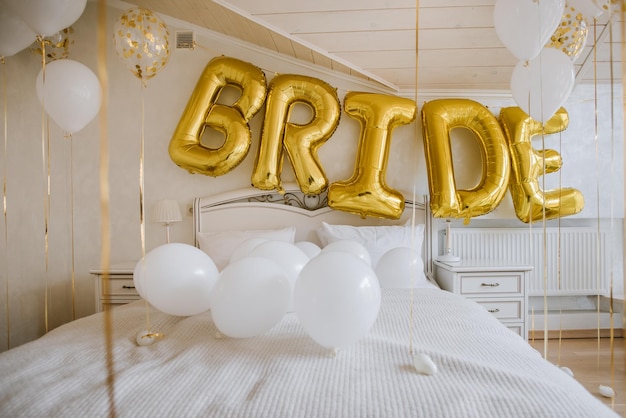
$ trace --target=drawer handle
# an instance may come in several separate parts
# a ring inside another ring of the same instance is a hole
[[[500,284],[496,282],[497,283],[481,283],[481,286],[490,287],[498,287]]]
[[[497,308],[493,309],[488,309],[488,312],[493,313],[498,313],[500,310]]]
[[[135,286],[123,285],[123,287],[121,288],[126,289],[133,289],[137,288]]]

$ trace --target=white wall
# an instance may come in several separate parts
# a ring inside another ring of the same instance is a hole
[[[44,318],[47,310],[50,330],[73,319],[87,315],[94,312],[94,279],[87,271],[100,265],[101,246],[99,141],[100,131],[97,118],[69,141],[51,121],[50,128],[50,215],[48,219],[48,248],[45,247],[45,210],[47,169],[42,156],[42,110],[35,94],[35,79],[41,67],[40,58],[27,50],[7,59],[1,70],[7,73],[7,152],[0,150],[7,183],[6,240],[4,222],[0,226],[0,350],[16,346],[36,338],[45,332]],[[373,84],[324,71],[293,61],[264,53],[258,49],[172,20],[167,20],[173,41],[175,27],[197,30],[197,48],[193,51],[172,51],[168,65],[142,89],[140,80],[134,77],[114,52],[110,35],[107,68],[109,79],[108,125],[110,162],[108,180],[110,188],[111,256],[112,263],[139,259],[142,252],[140,237],[139,180],[142,96],[145,107],[145,162],[146,252],[165,242],[164,228],[149,219],[153,203],[162,198],[176,198],[184,209],[194,197],[249,186],[258,144],[263,111],[252,120],[253,145],[246,159],[232,172],[217,178],[189,174],[171,161],[167,150],[170,138],[199,76],[207,62],[214,56],[225,55],[245,60],[263,69],[269,80],[277,73],[292,73],[317,77],[336,87],[341,101],[347,91],[385,91]],[[613,216],[623,219],[623,174],[621,160],[611,172],[617,182],[613,190],[601,189],[599,201],[594,199],[597,186],[607,184],[607,144],[601,144],[599,157],[601,174],[594,176],[594,143],[592,90],[580,88],[566,106],[570,114],[570,128],[563,135],[561,152],[565,163],[562,173],[562,186],[580,188],[587,199],[586,209],[577,218],[585,222],[610,216],[606,209],[609,203],[614,204]],[[426,173],[419,124],[396,128],[394,132],[387,175],[387,183],[410,197],[414,187],[418,196],[428,192]],[[358,122],[343,114],[337,132],[318,152],[330,182],[346,179],[352,174],[360,128]],[[73,26],[75,30],[69,58],[84,63],[96,73],[96,6],[89,1],[85,13]],[[472,98],[490,107],[496,115],[501,106],[515,106],[508,96],[471,92],[454,92],[455,97]],[[460,182],[482,167],[472,155],[471,145],[461,146],[459,153],[463,163],[457,167]],[[479,221],[522,224],[516,220],[508,195],[500,208]],[[185,216],[184,222],[171,228],[172,241],[192,243],[191,217]],[[618,110],[617,115],[616,155],[621,155],[621,114]],[[418,102],[451,95],[443,92],[424,92]],[[282,172],[285,183],[296,179],[286,161]],[[108,27],[112,28],[120,9],[108,8]],[[606,109],[606,88],[603,92],[601,108]],[[70,199],[70,189],[74,190],[74,205]],[[602,109],[603,121],[608,112]],[[75,285],[71,280],[74,269]]]

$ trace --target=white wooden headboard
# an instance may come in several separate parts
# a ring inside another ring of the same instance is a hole
[[[273,191],[265,191],[250,187],[209,196],[195,198],[193,204],[194,242],[197,247],[197,232],[221,232],[235,230],[251,230],[296,227],[296,241],[309,241],[320,244],[316,231],[323,223],[360,226],[373,225],[396,225],[411,222],[414,216],[416,224],[424,224],[424,264],[427,272],[432,272],[432,220],[426,195],[422,202],[405,201],[405,211],[399,220],[394,220],[379,218],[362,218],[354,214],[328,208],[326,192],[319,195],[304,195],[296,184],[283,184],[284,194]]]

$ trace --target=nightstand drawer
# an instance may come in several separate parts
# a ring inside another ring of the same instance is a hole
[[[136,262],[131,261],[112,265],[106,271],[102,268],[90,270],[90,273],[96,277],[95,296],[96,308],[96,312],[101,312],[106,309],[119,305],[125,304],[141,298],[135,287],[133,277]],[[108,272],[108,280],[105,281],[105,273]]]
[[[101,295],[103,298],[119,296],[138,296],[138,293],[135,287],[134,281],[131,277],[129,280],[128,276],[120,277],[110,276],[109,281],[108,279],[109,284],[107,287],[106,282],[103,278],[100,282],[102,287],[101,291]]]
[[[501,295],[505,294],[516,295],[523,295],[524,292],[522,276],[520,274],[510,273],[490,274],[490,275],[475,273],[463,273],[459,275],[460,277],[460,293],[464,295]]]
[[[523,300],[499,300],[495,301],[487,300],[477,300],[475,301],[484,307],[497,318],[502,321],[522,321],[524,318],[524,305]]]

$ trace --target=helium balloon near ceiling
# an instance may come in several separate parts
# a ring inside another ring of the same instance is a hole
[[[114,46],[117,54],[130,71],[144,82],[154,77],[168,62],[170,53],[168,29],[162,19],[151,11],[144,8],[131,8],[117,18],[114,25]]]

